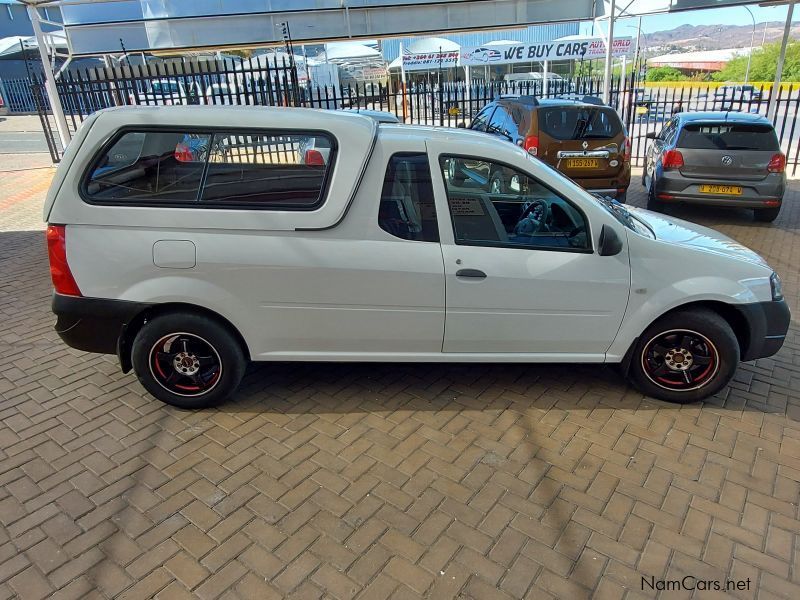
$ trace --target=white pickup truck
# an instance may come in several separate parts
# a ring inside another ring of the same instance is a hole
[[[133,368],[144,387],[157,398],[182,407],[199,407],[223,400],[235,391],[248,361],[584,362],[617,364],[645,394],[686,403],[721,391],[741,361],[772,355],[780,349],[791,320],[777,274],[754,252],[711,229],[597,198],[517,146],[480,132],[382,123],[371,117],[339,111],[231,106],[110,108],[88,117],[69,146],[55,176],[44,208],[58,333],[67,344],[82,350],[117,354],[124,372]],[[498,169],[511,184],[500,193],[489,186]],[[449,167],[454,159],[466,166],[454,180]]]

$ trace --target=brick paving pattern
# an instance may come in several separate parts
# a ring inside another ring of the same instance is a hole
[[[796,181],[780,219],[772,225],[753,222],[747,213],[680,208],[675,214],[718,228],[762,253],[781,273],[795,317],[788,341],[778,356],[741,366],[731,387],[705,404],[680,406],[654,401],[625,386],[610,368],[597,366],[352,365],[276,364],[250,367],[236,401],[214,410],[189,412],[167,407],[147,396],[133,376],[120,374],[114,358],[83,354],[65,347],[53,333],[48,272],[39,216],[48,170],[0,176],[0,598],[320,598],[646,598],[642,578],[751,579],[750,591],[735,591],[730,597],[800,598],[800,343],[797,320],[800,310],[800,213]],[[668,592],[663,598],[691,597],[691,592]],[[632,202],[644,201],[635,183]]]

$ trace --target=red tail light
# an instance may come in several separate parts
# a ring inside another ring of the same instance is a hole
[[[626,137],[624,143],[623,162],[630,162],[632,153],[631,140],[629,137]]]
[[[322,154],[319,150],[313,149],[308,149],[305,153],[304,161],[306,165],[317,166],[324,166],[325,164],[324,158]]]
[[[537,156],[538,154],[539,139],[538,136],[527,136],[524,141],[523,147],[527,152],[533,156]]]
[[[82,295],[67,263],[65,233],[65,225],[48,225],[46,232],[51,278],[56,292],[63,295],[78,296]]]
[[[194,160],[192,151],[189,146],[181,142],[179,142],[176,146],[174,153],[174,157],[176,161],[181,162],[191,162]]]
[[[767,166],[767,171],[771,173],[783,173],[785,169],[786,165],[786,156],[782,153],[777,153],[772,157]]]
[[[684,160],[680,151],[674,149],[670,149],[665,152],[662,157],[662,165],[664,170],[675,169],[679,169],[684,166]]]

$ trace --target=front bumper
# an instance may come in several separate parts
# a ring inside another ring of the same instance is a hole
[[[106,354],[119,354],[118,346],[125,328],[137,315],[150,306],[150,304],[126,301],[68,296],[54,293],[52,303],[52,311],[58,317],[54,329],[64,342],[69,346],[82,351]]]
[[[786,300],[780,300],[739,305],[735,305],[747,324],[747,336],[748,342],[741,358],[744,362],[774,355],[782,347],[790,324],[791,316]]]

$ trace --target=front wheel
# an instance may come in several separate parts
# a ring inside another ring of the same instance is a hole
[[[773,222],[778,216],[780,212],[781,208],[779,206],[774,208],[754,209],[754,214],[755,220],[762,222]]]
[[[688,403],[704,399],[716,393],[726,386],[733,376],[740,358],[738,341],[729,324],[715,312],[703,309],[674,312],[663,317],[650,326],[641,336],[635,349],[630,369],[630,379],[644,393],[658,399],[679,403]]]
[[[239,341],[229,329],[218,321],[199,314],[183,313],[169,313],[148,320],[136,335],[132,347],[132,363],[138,379],[149,393],[165,403],[182,408],[195,409],[211,406],[223,401],[234,393],[244,373],[246,360]]]
[[[465,177],[462,171],[463,165],[461,162],[454,158],[450,158],[447,162],[447,168],[448,178],[450,182],[456,185],[461,185],[465,182]]]
[[[507,193],[508,186],[503,173],[501,170],[496,170],[491,174],[489,182],[489,193],[498,195]]]

